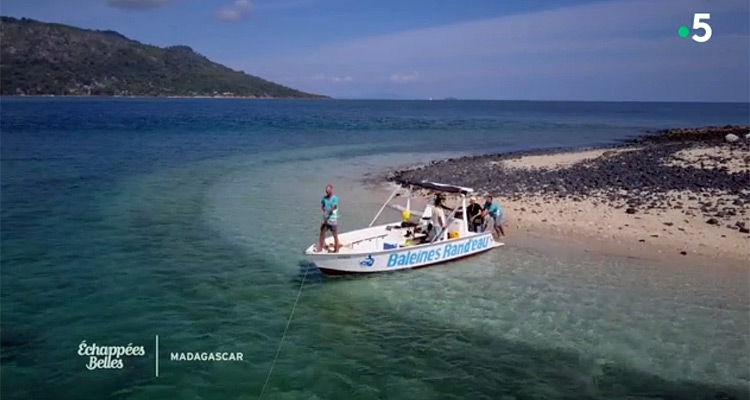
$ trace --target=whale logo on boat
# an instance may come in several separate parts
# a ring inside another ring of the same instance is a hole
[[[360,266],[365,267],[371,267],[374,263],[375,259],[371,256],[373,255],[369,255],[359,263]]]

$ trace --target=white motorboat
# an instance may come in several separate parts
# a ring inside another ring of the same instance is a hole
[[[305,254],[308,260],[316,265],[324,274],[333,275],[383,272],[424,267],[475,255],[504,245],[494,240],[491,232],[471,232],[465,211],[467,196],[474,192],[471,188],[428,182],[412,183],[406,186],[396,188],[377,213],[368,227],[339,234],[340,248],[338,252],[333,252],[333,238],[327,238],[323,251],[317,251],[317,244],[312,245],[306,249]],[[411,221],[411,201],[413,186],[460,195],[461,204],[446,214],[446,228],[430,230],[431,205],[422,212],[419,222]],[[374,224],[388,205],[402,211],[402,221],[379,225]],[[407,191],[405,207],[390,204],[397,194]]]

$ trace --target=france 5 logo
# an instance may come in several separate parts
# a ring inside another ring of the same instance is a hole
[[[710,18],[710,13],[695,13],[693,21],[693,30],[702,30],[704,34],[700,36],[694,33],[691,38],[696,42],[701,43],[705,43],[711,38],[712,34],[712,29],[708,22],[707,22]],[[686,26],[682,26],[678,29],[678,33],[680,37],[685,38],[689,36],[691,32],[690,28]]]

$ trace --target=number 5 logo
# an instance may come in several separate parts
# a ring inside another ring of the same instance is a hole
[[[708,41],[712,35],[712,27],[706,22],[701,21],[710,19],[710,13],[695,13],[693,25],[693,29],[704,29],[704,36],[693,35],[692,38],[695,42],[703,43]]]

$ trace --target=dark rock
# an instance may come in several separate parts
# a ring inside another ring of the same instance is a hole
[[[715,225],[719,223],[719,221],[714,218],[711,218],[705,222],[708,224]]]
[[[402,183],[426,180],[455,182],[482,190],[487,190],[510,199],[520,200],[532,193],[546,200],[558,198],[579,201],[586,199],[624,210],[627,214],[642,214],[648,208],[655,210],[682,208],[681,212],[686,215],[702,215],[686,209],[702,209],[704,218],[721,220],[727,217],[750,214],[741,206],[750,203],[750,195],[742,190],[750,186],[749,174],[729,174],[718,169],[676,168],[663,166],[663,160],[684,149],[695,147],[696,141],[718,144],[723,143],[723,136],[730,132],[745,137],[748,127],[709,127],[697,129],[670,130],[657,134],[658,139],[645,139],[632,142],[642,144],[642,149],[603,157],[563,169],[529,170],[515,170],[499,168],[486,169],[489,163],[519,157],[530,154],[546,154],[550,151],[544,150],[497,155],[478,155],[431,163],[425,167],[393,172],[390,179]],[[727,162],[728,157],[702,157],[707,166]],[[695,207],[676,199],[689,199],[693,201],[700,200],[700,207]],[[690,192],[668,196],[664,193],[670,190]],[[747,146],[743,140],[733,145]],[[736,209],[725,207],[731,203]],[[477,170],[487,171],[478,175]]]
[[[681,251],[680,254],[684,256],[685,255],[688,253],[685,251]]]
[[[741,228],[739,228],[739,232],[742,233],[750,233],[750,229],[743,227]]]
[[[667,226],[672,226],[675,225],[671,222],[664,222],[663,224]]]

